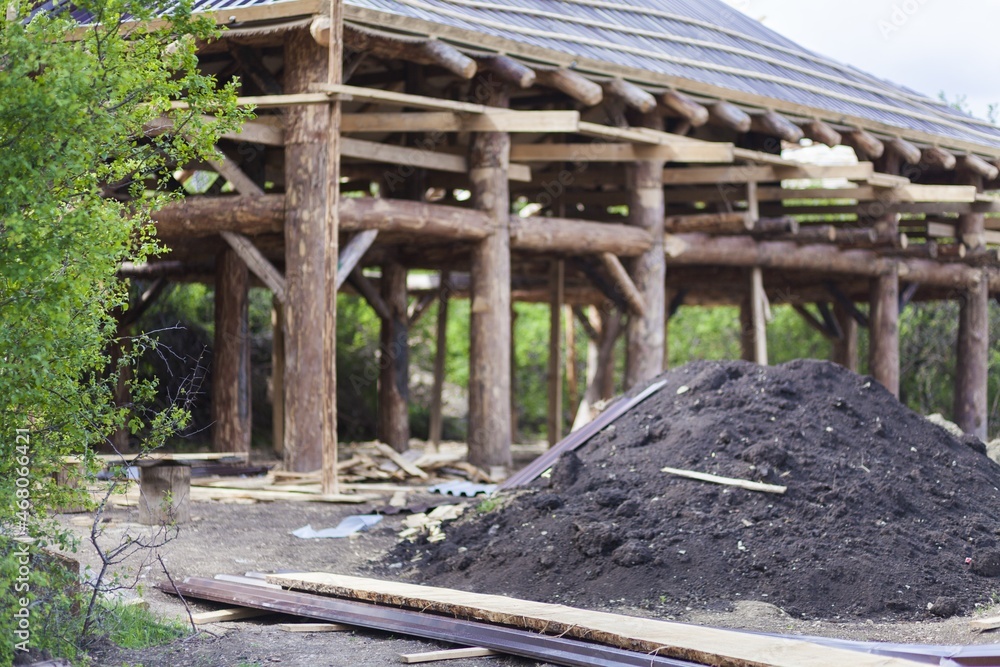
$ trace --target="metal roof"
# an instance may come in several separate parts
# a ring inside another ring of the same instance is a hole
[[[645,0],[641,2],[610,2],[602,0],[348,0],[347,5],[486,35],[586,59],[670,77],[682,91],[691,82],[825,111],[830,115],[864,119],[905,130],[910,130],[1000,149],[1000,128],[949,107],[944,103],[807,50],[718,0]],[[443,36],[453,42],[453,32]]]

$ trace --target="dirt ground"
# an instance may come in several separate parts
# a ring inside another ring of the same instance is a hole
[[[315,527],[327,527],[365,507],[283,502],[240,504],[209,502],[193,504],[193,521],[182,528],[178,537],[160,550],[174,578],[282,569],[319,570],[372,577],[370,566],[393,546],[403,518],[388,515],[380,525],[352,540],[301,540],[288,533],[310,522]],[[206,632],[163,646],[143,650],[105,649],[94,655],[96,666],[199,667],[286,665],[308,667],[374,667],[400,663],[397,655],[451,647],[443,644],[361,629],[348,633],[293,634],[278,630],[277,623],[294,619],[275,617],[202,626]],[[970,632],[967,618],[900,623],[804,621],[791,618],[770,604],[748,602],[737,604],[732,612],[688,612],[672,616],[682,622],[767,632],[824,636],[861,640],[941,644],[993,643],[1000,640],[996,634]],[[163,577],[158,565],[141,572],[141,593],[156,613],[184,620],[187,614],[178,600],[151,587]],[[449,661],[455,667],[527,667],[542,664],[509,656]],[[106,535],[112,539],[126,531],[143,531],[124,508],[111,511]],[[608,603],[604,608],[641,616],[656,615],[647,610]],[[76,556],[82,563],[97,566],[97,559],[85,543]],[[65,515],[60,518],[83,536],[85,529],[77,523],[80,515]],[[192,611],[205,611],[218,607],[192,601]]]

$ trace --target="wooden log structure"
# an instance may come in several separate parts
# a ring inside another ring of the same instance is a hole
[[[817,143],[821,143],[831,147],[837,146],[843,143],[843,138],[841,134],[828,124],[820,120],[817,119],[801,123],[800,126],[805,137]]]
[[[954,399],[954,422],[965,432],[976,436],[985,442],[988,438],[987,431],[988,403],[987,397],[989,358],[989,287],[988,280],[985,275],[978,285],[966,291],[959,300],[960,310],[957,341],[956,373]]]
[[[571,70],[563,68],[535,68],[536,84],[557,90],[563,93],[587,107],[591,107],[601,103],[604,97],[602,86]]]
[[[726,101],[718,101],[708,106],[709,116],[709,122],[716,125],[726,128],[741,134],[747,132],[751,129],[752,119],[750,115],[738,107]]]
[[[443,393],[445,374],[445,367],[447,352],[447,328],[449,295],[450,289],[448,272],[441,272],[440,277],[440,284],[438,292],[438,310],[437,314],[433,376],[429,423],[429,440],[436,451],[440,447],[443,431]]]
[[[551,263],[549,278],[550,302],[550,315],[548,365],[548,407],[547,434],[548,444],[551,448],[562,439],[563,376],[562,371],[562,321],[565,280],[565,264],[563,260],[556,260]]]
[[[854,129],[842,133],[843,144],[849,146],[855,150],[859,160],[873,160],[881,157],[885,151],[885,144],[869,132],[861,129]]]
[[[899,397],[900,368],[899,345],[899,274],[895,265],[891,265],[884,273],[880,273],[871,280],[870,297],[870,314],[869,368],[873,377],[895,396]]]
[[[804,131],[783,116],[773,111],[769,110],[761,113],[751,114],[751,121],[750,130],[756,132],[777,138],[783,141],[798,143],[804,136]]]
[[[839,335],[832,342],[832,360],[837,363],[854,372],[859,372],[858,337],[858,322],[842,304],[834,303],[833,312]]]
[[[532,69],[502,54],[472,56],[480,71],[492,73],[506,83],[522,89],[530,88],[536,81],[536,74]]]
[[[510,199],[507,175],[511,143],[509,134],[498,132],[480,132],[471,137],[469,151],[472,205],[492,222],[492,232],[473,247],[471,261],[471,295],[468,447],[470,463],[488,469],[511,466],[510,349],[511,278],[510,255]],[[506,107],[509,103],[509,88],[478,76],[472,83],[472,95],[489,106]]]
[[[631,268],[631,274],[644,306],[641,316],[634,313],[629,317],[626,329],[627,352],[625,374],[625,387],[630,388],[659,374],[663,366],[665,309],[665,288],[666,266],[663,249],[665,216],[665,202],[661,175],[665,163],[661,160],[642,160],[626,166],[630,224],[647,232],[653,238],[649,249],[634,259]],[[643,122],[651,125],[656,122],[656,116],[643,117]]]
[[[894,137],[885,142],[885,146],[887,151],[899,157],[903,163],[913,165],[920,164],[922,157],[922,150],[910,142],[898,137]]]
[[[638,86],[622,79],[615,78],[606,81],[601,84],[605,97],[621,100],[625,106],[641,113],[650,113],[657,107],[657,101],[654,96]]]
[[[709,111],[707,108],[686,95],[677,91],[672,90],[668,90],[661,95],[659,99],[663,106],[671,113],[678,115],[692,127],[700,127],[709,121]]]
[[[402,452],[409,448],[409,358],[406,269],[397,262],[391,261],[383,265],[380,285],[382,302],[387,306],[389,317],[381,320],[378,401],[378,439],[398,452]]]
[[[213,447],[214,451],[249,453],[251,441],[251,410],[248,269],[234,249],[228,247],[217,257],[215,299],[215,338],[213,347],[212,384]]]
[[[954,170],[957,164],[957,159],[955,155],[938,147],[926,147],[921,150],[921,155],[920,164],[932,170],[943,171],[949,171]]]

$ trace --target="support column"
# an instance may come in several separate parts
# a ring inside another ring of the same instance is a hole
[[[271,384],[273,450],[276,456],[284,457],[284,407],[285,341],[284,330],[285,326],[284,307],[275,297],[272,306],[272,361]]]
[[[449,278],[448,272],[441,272],[436,330],[436,345],[433,372],[433,384],[430,410],[429,439],[436,452],[441,444],[443,426],[443,390],[447,350],[447,327],[449,292],[448,282]]]
[[[628,349],[625,376],[626,389],[658,375],[663,367],[666,262],[663,245],[665,212],[663,185],[663,160],[647,160],[628,165],[626,181],[629,192],[629,223],[649,231],[653,238],[652,247],[632,262],[632,278],[645,303],[645,312],[643,316],[631,314],[625,331]],[[654,119],[643,119],[650,125]]]
[[[488,214],[497,224],[493,233],[473,247],[471,259],[471,296],[469,404],[469,462],[486,469],[511,466],[510,351],[510,241],[509,226],[510,204],[508,177],[510,138],[507,133],[483,132],[471,136],[469,154],[472,200],[473,207]],[[509,105],[509,88],[491,78],[477,76],[472,80],[470,92],[474,102],[503,108]]]
[[[230,451],[244,453],[250,452],[251,429],[250,359],[248,321],[248,293],[249,277],[247,267],[232,248],[225,248],[216,259],[215,306],[215,333],[213,354],[212,385],[213,447],[215,451]]]
[[[898,269],[895,264],[890,271],[872,280],[870,288],[870,325],[869,368],[871,375],[894,395],[899,397],[899,386],[900,368],[898,318],[899,310],[899,292]]]
[[[383,319],[381,323],[380,348],[381,353],[378,404],[378,438],[398,452],[408,450],[409,436],[408,400],[409,396],[408,334],[406,269],[397,262],[388,262],[382,266],[381,295],[389,310],[390,319]]]
[[[319,470],[323,463],[325,374],[324,361],[324,322],[326,315],[327,295],[324,287],[327,253],[325,234],[329,174],[327,141],[330,127],[330,109],[325,105],[304,105],[287,108],[285,122],[285,181],[286,185],[285,242],[285,273],[287,288],[285,343],[285,462],[288,470],[302,472]],[[327,81],[328,49],[318,45],[306,29],[286,33],[284,65],[284,89],[287,94],[307,92],[311,84]]]
[[[550,271],[550,327],[548,373],[548,443],[551,448],[562,438],[562,405],[563,401],[562,370],[562,336],[561,325],[564,294],[564,264],[562,260],[555,260],[552,264]]]
[[[832,340],[832,360],[837,363],[854,372],[858,372],[859,368],[858,359],[858,323],[850,313],[840,303],[834,304],[833,313],[840,330],[842,338]]]
[[[763,286],[762,271],[759,267],[754,267],[751,271],[749,277],[749,290],[740,307],[741,359],[763,365],[767,365],[768,361],[766,334],[766,297]]]
[[[989,351],[989,292],[988,277],[985,273],[979,285],[965,293],[960,300],[960,313],[957,343],[956,373],[954,397],[954,421],[965,432],[976,436],[985,442],[987,438],[988,403],[987,399]]]

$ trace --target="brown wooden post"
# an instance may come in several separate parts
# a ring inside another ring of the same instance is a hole
[[[665,214],[662,160],[644,160],[628,165],[626,180],[629,193],[629,223],[650,232],[653,238],[652,247],[632,261],[632,278],[645,303],[645,313],[641,316],[631,314],[626,328],[627,356],[625,375],[626,389],[658,375],[663,367],[666,261],[663,247]],[[658,117],[643,117],[644,125],[653,126]]]
[[[380,368],[378,414],[378,438],[400,453],[408,449],[409,435],[408,403],[409,393],[408,385],[409,375],[406,269],[399,263],[391,261],[383,264],[380,285],[382,298],[389,310],[390,319],[383,319],[381,323],[380,349],[381,353]]]
[[[284,326],[284,306],[275,297],[272,304],[272,363],[271,384],[273,452],[279,457],[284,457],[284,375],[285,371]]]
[[[894,263],[888,272],[871,280],[870,287],[870,324],[869,369],[874,378],[894,395],[899,397],[899,386],[900,368],[898,318],[899,312],[899,289],[898,268]]]
[[[510,237],[509,233],[510,199],[508,181],[510,134],[497,132],[481,132],[471,136],[469,152],[472,203],[475,209],[486,213],[497,223],[492,233],[473,247],[471,259],[471,293],[469,407],[469,462],[487,469],[511,466],[510,357]],[[506,107],[509,103],[509,88],[491,78],[476,75],[469,90],[473,101],[496,107]]]
[[[988,275],[984,274],[981,282],[960,297],[960,310],[957,345],[956,371],[954,397],[954,421],[965,432],[978,436],[983,441],[987,440],[988,404],[987,396],[988,382],[989,327],[988,305],[989,301]],[[963,243],[973,249],[982,248],[985,244],[985,217],[983,213],[964,214],[959,217],[958,232]],[[983,191],[983,175],[961,168],[957,174],[956,182],[974,185],[978,191]]]
[[[989,337],[989,281],[985,272],[979,285],[967,291],[960,299],[960,313],[957,342],[956,376],[954,396],[954,421],[963,431],[979,437],[983,441],[987,441]]]
[[[327,141],[330,134],[330,109],[324,105],[303,105],[287,108],[285,122],[285,181],[286,185],[285,236],[285,273],[287,289],[285,340],[285,458],[287,470],[303,472],[321,469],[323,462],[325,367],[324,332],[327,302],[335,299],[326,293],[324,281],[328,251],[325,241],[327,201],[329,194],[328,150]],[[312,84],[327,81],[328,49],[319,45],[305,29],[286,33],[284,68],[284,89],[286,93],[306,92]]]
[[[601,320],[600,339],[598,351],[597,375],[595,382],[598,391],[597,400],[607,400],[612,398],[615,393],[616,344],[622,332],[622,319],[618,312],[610,310],[601,312]]]
[[[251,413],[249,335],[248,326],[248,293],[249,277],[247,267],[232,248],[225,248],[216,259],[215,308],[215,332],[213,352],[212,385],[213,445],[215,451],[249,452],[251,439]]]
[[[520,443],[519,418],[518,402],[517,399],[518,394],[517,371],[517,354],[516,337],[518,315],[516,304],[512,301],[511,306],[510,329],[511,333],[510,338],[510,405],[511,431],[511,443]]]
[[[842,334],[842,338],[832,340],[832,358],[834,362],[839,364],[854,372],[858,372],[859,368],[858,349],[858,323],[842,305],[834,304],[833,313]]]
[[[561,325],[564,295],[564,261],[555,259],[550,266],[550,319],[548,373],[548,443],[550,447],[560,441],[562,433],[562,400],[563,396],[562,375],[562,336]]]
[[[129,385],[133,377],[133,367],[131,363],[121,364],[122,357],[132,353],[132,335],[131,326],[123,325],[120,321],[116,331],[116,338],[110,346],[110,361],[109,366],[116,379],[114,391],[114,402],[117,407],[125,407],[131,403],[131,394]],[[128,451],[130,444],[130,430],[124,421],[111,435],[111,443],[115,452],[123,453]],[[123,418],[127,421],[128,417]]]
[[[447,350],[447,327],[449,292],[448,282],[449,278],[448,272],[441,272],[438,300],[438,308],[436,328],[436,345],[433,372],[433,381],[430,411],[429,439],[435,451],[440,447],[443,429],[443,390]]]
[[[741,360],[753,362],[755,359],[755,348],[756,350],[752,302],[752,296],[748,291],[743,297],[740,304],[739,313],[741,356]]]
[[[577,353],[575,339],[575,319],[571,306],[567,305],[564,308],[564,316],[565,330],[564,335],[565,357],[565,373],[567,388],[567,402],[574,410],[578,403]]]

